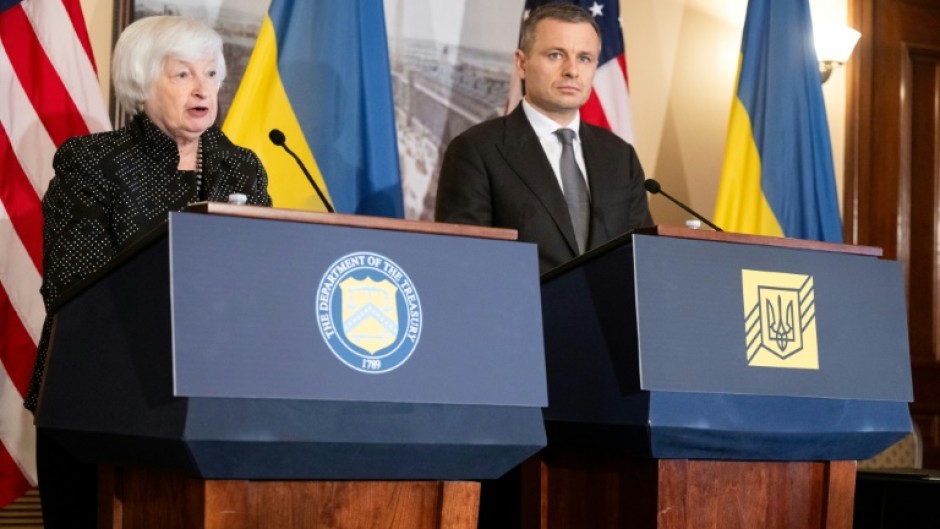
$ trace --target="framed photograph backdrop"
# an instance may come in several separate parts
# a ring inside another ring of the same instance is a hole
[[[217,123],[221,125],[224,120],[241,80],[254,46],[262,22],[269,5],[269,0],[114,0],[114,25],[113,38],[115,42],[125,27],[135,20],[149,16],[166,14],[187,16],[208,22],[222,36],[227,69],[227,76],[220,89]],[[129,116],[111,96],[111,116],[115,127],[122,127]]]

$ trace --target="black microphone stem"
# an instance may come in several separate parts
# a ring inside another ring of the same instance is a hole
[[[654,179],[646,179],[643,183],[644,188],[652,194],[662,194],[669,200],[707,225],[717,232],[721,232],[723,230],[698,213],[670,195],[666,192],[662,190],[662,186]]]
[[[676,199],[663,190],[661,189],[657,192],[663,195],[681,208],[695,217],[700,220],[715,231],[719,232],[723,231],[722,229],[701,215],[691,209],[681,202]]]
[[[282,147],[293,157],[302,170],[305,176],[326,208],[327,212],[334,213],[335,211],[329,200],[325,196],[318,185],[317,185],[308,171],[297,155],[288,147],[286,143],[282,140],[278,145]]]

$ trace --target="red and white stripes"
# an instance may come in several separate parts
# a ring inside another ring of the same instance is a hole
[[[611,130],[627,142],[633,144],[634,140],[633,118],[630,100],[626,72],[625,55],[619,55],[616,60],[611,60],[599,66],[594,78],[593,89],[600,104],[601,110]]]
[[[42,274],[42,226],[41,199],[53,175],[51,161],[57,146],[70,137],[110,129],[108,115],[101,94],[90,44],[78,0],[23,0],[0,13],[0,444],[0,506],[10,502],[36,483],[34,443],[35,436],[31,414],[23,408],[23,397],[28,386],[44,314],[39,288]]]

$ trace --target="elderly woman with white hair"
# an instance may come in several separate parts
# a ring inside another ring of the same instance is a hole
[[[44,276],[41,290],[48,314],[40,341],[32,381],[24,404],[35,411],[51,328],[51,315],[64,291],[105,267],[116,255],[149,232],[165,223],[169,213],[197,201],[225,201],[230,194],[243,193],[251,205],[271,205],[265,170],[254,152],[234,145],[214,124],[217,116],[217,96],[226,72],[220,36],[210,27],[193,19],[171,15],[143,18],[126,27],[113,50],[112,69],[115,96],[133,116],[128,125],[119,130],[72,138],[61,145],[53,160],[55,175],[43,200],[44,226]],[[39,431],[37,435],[37,462],[45,527],[96,528],[97,468],[75,461],[62,447]]]

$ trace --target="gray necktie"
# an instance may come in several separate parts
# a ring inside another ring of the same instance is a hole
[[[578,247],[579,253],[583,253],[586,247],[589,231],[590,198],[584,178],[576,162],[573,146],[575,132],[570,129],[565,128],[555,131],[562,144],[562,150],[559,167],[561,176],[563,190],[574,230]]]

